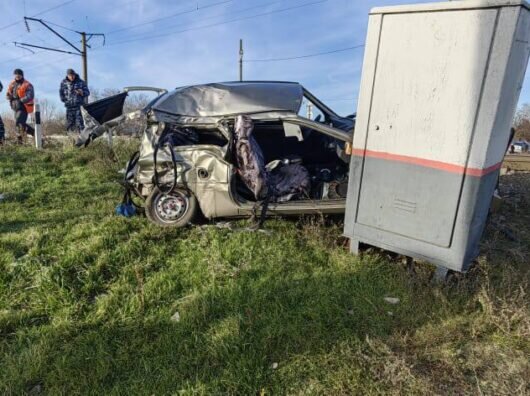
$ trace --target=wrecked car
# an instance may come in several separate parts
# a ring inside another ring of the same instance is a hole
[[[87,105],[83,112],[87,126],[83,132],[80,144],[86,144],[127,119],[144,117],[144,129],[139,150],[128,163],[125,174],[125,183],[130,192],[145,201],[146,216],[157,225],[181,227],[193,222],[201,212],[207,219],[226,217],[247,217],[260,213],[262,220],[267,215],[292,215],[314,213],[343,213],[345,209],[349,164],[355,116],[340,117],[297,82],[228,82],[181,87],[169,92],[157,89],[159,95],[144,109],[132,115],[122,115],[123,103],[128,92],[147,88],[127,89],[121,94]]]

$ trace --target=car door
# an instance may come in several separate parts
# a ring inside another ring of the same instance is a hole
[[[285,125],[294,126],[300,128],[306,128],[310,129],[315,133],[319,133],[345,143],[337,149],[342,153],[341,157],[337,156],[337,161],[349,162],[349,157],[353,135],[324,123],[315,121],[301,116],[290,116],[281,118]],[[274,209],[281,211],[293,211],[293,213],[309,213],[313,212],[328,213],[340,213],[344,211],[345,205],[345,198],[343,199],[309,200],[305,201],[290,201],[276,204]],[[295,128],[285,127],[286,133],[297,133],[288,131]]]

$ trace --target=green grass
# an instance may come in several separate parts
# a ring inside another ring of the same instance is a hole
[[[350,255],[341,236],[341,224],[316,218],[267,221],[268,233],[239,232],[210,226],[171,230],[157,228],[142,217],[127,219],[112,214],[121,197],[117,171],[123,166],[132,147],[119,147],[114,154],[98,143],[84,150],[51,148],[39,153],[30,148],[4,148],[0,150],[0,191],[5,197],[0,203],[0,394],[114,394],[118,395],[211,394],[524,394],[530,391],[530,327],[528,290],[530,233],[529,204],[530,178],[525,175],[505,179],[514,192],[488,229],[475,271],[449,286],[431,283],[432,267],[418,264],[415,276],[408,273],[403,263],[375,250],[358,257]],[[401,303],[389,306],[384,297],[398,297]],[[513,231],[516,241],[506,239],[506,227]],[[170,319],[178,312],[180,321]]]

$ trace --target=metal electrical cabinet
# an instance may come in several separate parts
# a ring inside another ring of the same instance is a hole
[[[471,0],[373,9],[370,15],[356,126],[354,137],[344,234],[351,239],[351,251],[356,253],[360,242],[428,261],[451,270],[465,271],[476,256],[508,141],[513,118],[527,66],[530,49],[530,10],[525,1]]]

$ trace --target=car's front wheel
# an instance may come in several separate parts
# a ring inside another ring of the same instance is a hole
[[[180,188],[176,188],[169,193],[163,193],[156,186],[146,200],[146,215],[150,221],[160,226],[167,227],[183,227],[187,225],[195,219],[198,213],[198,205],[196,197],[190,191]]]

